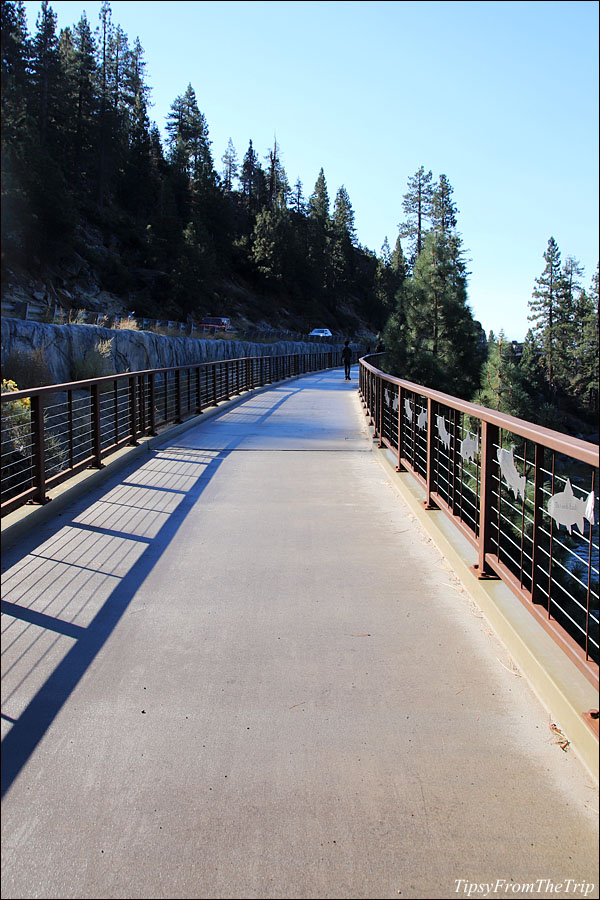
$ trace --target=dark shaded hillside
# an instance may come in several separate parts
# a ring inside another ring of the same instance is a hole
[[[307,200],[299,179],[292,189],[276,142],[261,161],[251,141],[241,161],[230,141],[218,172],[212,153],[207,123],[190,84],[172,103],[165,142],[148,116],[149,98],[143,49],[137,39],[134,45],[113,20],[109,3],[104,4],[96,30],[83,12],[77,24],[60,30],[49,2],[42,1],[35,34],[29,35],[22,3],[2,1],[2,249],[3,293],[35,290],[67,305],[93,307],[93,299],[106,291],[121,308],[139,315],[182,320],[220,314],[244,321],[304,332],[320,326],[343,332],[380,331],[392,307],[395,287],[385,276],[386,265],[357,242],[350,198],[342,185],[331,205],[322,168]]]

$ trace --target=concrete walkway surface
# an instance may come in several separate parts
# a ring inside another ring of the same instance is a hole
[[[374,898],[476,896],[473,885],[492,884],[491,896],[598,896],[597,791],[575,756],[559,748],[545,712],[476,606],[397,494],[371,448],[353,369],[352,383],[338,369],[279,384],[168,440],[6,551],[3,569],[3,894],[4,898]]]

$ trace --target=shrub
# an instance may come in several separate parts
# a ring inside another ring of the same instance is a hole
[[[115,328],[121,330],[139,330],[138,325],[136,319],[127,317],[121,319],[117,324],[116,322]]]
[[[72,361],[72,380],[77,381],[89,380],[95,378],[115,374],[115,369],[112,360],[112,353],[113,339],[109,339],[100,341],[91,349],[86,352],[83,357]]]
[[[85,309],[81,309],[77,310],[70,310],[68,314],[67,324],[86,324],[86,320],[87,312]]]
[[[5,380],[14,382],[19,385],[19,389],[26,389],[48,385],[54,383],[54,378],[46,360],[45,351],[41,348],[37,348],[31,351],[21,352],[13,350],[4,358],[3,369]]]

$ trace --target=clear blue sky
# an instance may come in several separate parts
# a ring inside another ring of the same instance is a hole
[[[354,207],[359,242],[379,253],[386,234],[393,247],[409,177],[422,165],[449,178],[459,210],[459,228],[470,260],[469,301],[486,331],[504,329],[510,339],[522,339],[527,329],[528,303],[550,235],[557,241],[564,259],[571,254],[585,266],[584,285],[588,287],[598,260],[598,3],[591,2],[322,2],[124,2],[111,2],[113,23],[120,24],[132,43],[138,35],[146,53],[147,79],[152,89],[151,118],[162,130],[172,102],[191,82],[208,123],[217,170],[230,136],[241,160],[250,140],[263,158],[276,137],[290,183],[300,177],[308,197],[323,166],[331,200],[343,183]],[[75,24],[84,9],[95,27],[101,2],[51,2],[61,28]],[[28,2],[30,32],[41,3]]]

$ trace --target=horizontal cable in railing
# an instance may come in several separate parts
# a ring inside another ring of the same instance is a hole
[[[480,578],[501,577],[541,622],[593,683],[598,682],[598,499],[599,465],[598,446],[385,373],[376,367],[377,355],[360,360],[359,393],[375,438],[395,455],[397,472],[406,471],[426,489],[425,507],[444,511],[478,551],[475,570]]]
[[[182,421],[245,391],[276,382],[286,378],[341,365],[341,355],[337,350],[314,349],[314,351],[276,356],[247,357],[110,375],[82,381],[57,384],[1,394],[2,492],[2,516],[28,502],[45,503],[48,499],[47,491],[86,468],[103,466],[103,459],[125,445],[136,445],[142,437],[155,434],[158,427]]]

